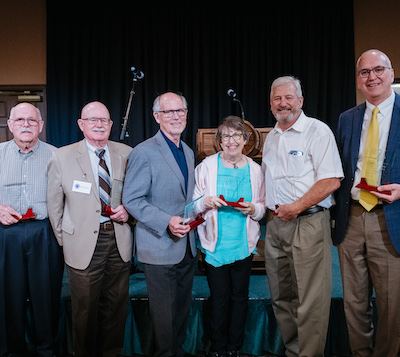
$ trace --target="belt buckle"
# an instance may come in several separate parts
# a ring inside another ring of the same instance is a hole
[[[100,226],[101,230],[106,231],[112,231],[114,228],[113,223],[111,221],[107,221],[100,224]]]

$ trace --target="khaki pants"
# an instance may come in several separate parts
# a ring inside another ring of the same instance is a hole
[[[377,209],[367,212],[361,205],[351,204],[348,228],[344,241],[339,245],[339,254],[344,294],[344,305],[351,347],[353,356],[396,357],[400,347],[400,257],[393,247],[390,240],[386,226],[383,209]],[[378,318],[375,347],[373,349],[373,340],[374,328],[372,322],[372,296],[373,288],[375,289]]]
[[[273,308],[286,349],[286,356],[304,356],[313,357],[324,356],[324,352],[330,313],[331,291],[331,246],[330,223],[330,212],[326,210],[310,215],[299,217],[292,222],[285,222],[269,213],[265,246],[265,263],[270,289]]]

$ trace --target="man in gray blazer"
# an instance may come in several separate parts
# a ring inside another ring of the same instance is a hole
[[[132,255],[132,232],[128,222],[128,214],[121,202],[107,202],[111,207],[111,212],[106,209],[103,192],[102,177],[103,170],[109,171],[107,180],[112,190],[119,189],[124,177],[128,158],[132,149],[124,144],[108,141],[112,124],[109,112],[105,105],[99,102],[91,102],[83,108],[78,124],[86,139],[77,143],[63,147],[54,151],[48,170],[48,206],[49,216],[56,238],[63,250],[68,274],[71,293],[72,316],[75,356],[117,356],[122,351],[129,296],[129,262]],[[106,167],[102,169],[102,158]]]
[[[190,227],[182,224],[185,205],[191,202],[194,189],[194,153],[181,139],[181,134],[186,127],[187,111],[187,103],[184,97],[168,91],[154,100],[153,114],[160,128],[157,134],[134,148],[129,158],[123,195],[123,203],[127,210],[137,221],[135,239],[138,259],[143,265],[148,291],[150,308],[154,329],[156,345],[155,356],[183,356],[184,352],[182,346],[185,340],[187,321],[190,310],[196,248],[193,233],[189,233]]]

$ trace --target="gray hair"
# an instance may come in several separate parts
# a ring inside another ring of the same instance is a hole
[[[152,108],[153,112],[157,112],[160,111],[160,100],[162,96],[163,95],[167,93],[173,93],[177,95],[181,98],[183,105],[183,109],[188,109],[187,101],[186,99],[182,94],[173,92],[167,92],[162,94],[161,94],[156,97],[153,103],[153,107]]]
[[[16,105],[17,106],[12,107],[10,111],[9,120],[13,120],[14,119],[14,115],[15,109],[19,104],[22,104],[20,103]],[[41,113],[39,109],[32,104],[32,106],[34,106],[37,112],[39,120],[42,121],[43,121]]]
[[[270,98],[272,98],[273,89],[281,85],[288,83],[292,83],[295,85],[296,89],[296,93],[298,98],[302,97],[302,93],[301,84],[300,80],[292,76],[281,76],[283,77],[278,77],[278,78],[274,80],[271,86]]]

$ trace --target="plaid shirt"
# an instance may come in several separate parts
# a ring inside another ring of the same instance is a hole
[[[0,204],[9,205],[17,211],[22,214],[26,213],[27,209],[31,208],[36,215],[36,219],[41,220],[48,217],[47,210],[47,169],[52,153],[56,148],[39,140],[33,149],[28,154],[19,149],[14,140],[11,140],[0,144]]]

